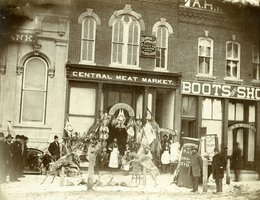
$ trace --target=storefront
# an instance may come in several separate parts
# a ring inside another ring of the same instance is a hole
[[[180,74],[168,73],[163,73],[150,71],[123,69],[108,67],[67,64],[67,78],[68,82],[67,103],[67,114],[70,123],[75,131],[80,133],[80,135],[86,133],[96,120],[100,118],[101,114],[107,113],[111,115],[113,120],[121,116],[123,119],[123,125],[126,126],[133,120],[140,119],[145,120],[147,113],[147,109],[151,112],[156,121],[161,127],[173,129],[175,117],[175,100],[177,84],[180,78]],[[125,141],[126,133],[125,129],[120,129],[121,131],[110,128],[110,139],[114,137],[120,138]]]
[[[216,134],[218,137],[219,148],[228,147],[228,155],[231,155],[233,150],[233,146],[237,141],[242,150],[243,164],[243,168],[252,168],[256,160],[257,154],[256,156],[258,142],[259,128],[256,122],[259,117],[259,112],[257,110],[259,106],[260,92],[260,88],[256,87],[231,85],[212,83],[182,81],[182,86],[181,90],[182,96],[182,122],[181,126],[185,136],[201,138],[199,137],[210,134]]]

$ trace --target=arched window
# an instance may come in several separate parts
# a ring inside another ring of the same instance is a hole
[[[140,30],[140,26],[138,22],[133,16],[129,15],[120,15],[114,22],[113,26],[112,47],[112,64],[118,65],[122,65],[133,66],[137,67],[139,62],[139,50]]]
[[[163,26],[159,26],[156,32],[156,58],[155,67],[156,69],[160,69],[164,70],[167,69],[167,65],[168,49],[168,37],[169,33],[167,27]]]
[[[226,75],[227,77],[239,79],[240,77],[240,45],[238,42],[232,41],[228,41],[226,44]]]
[[[85,17],[83,20],[82,27],[81,46],[81,61],[83,62],[87,62],[94,63],[95,45],[96,27],[96,22],[94,18],[92,17]]]
[[[48,67],[46,61],[39,57],[32,57],[25,61],[24,67],[24,71],[23,78],[21,102],[22,102],[20,118],[20,122],[31,122],[35,123],[44,124],[45,120],[46,103],[47,89],[47,71]]]
[[[212,76],[213,74],[213,41],[211,38],[205,37],[200,37],[198,40],[198,74],[203,75]]]
[[[90,64],[95,64],[95,54],[96,36],[96,32],[97,26],[101,24],[100,18],[94,13],[92,9],[87,9],[87,11],[81,14],[78,19],[78,23],[81,24],[81,50],[80,63],[85,64],[83,63]]]
[[[124,9],[120,10],[114,12],[112,16],[110,17],[109,24],[112,28],[112,34],[111,57],[111,66],[120,67],[139,67],[139,50],[140,34],[144,29],[144,23],[140,14],[138,14],[132,10],[131,6],[127,4]]]
[[[171,26],[166,20],[165,18],[161,18],[160,21],[156,22],[153,27],[152,30],[154,36],[156,36],[156,51],[155,66],[155,70],[163,71],[167,71],[168,57],[168,42],[170,34],[173,34],[173,30]]]

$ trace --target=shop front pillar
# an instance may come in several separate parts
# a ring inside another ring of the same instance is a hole
[[[202,119],[202,105],[203,97],[201,96],[199,96],[198,99],[197,119],[197,131],[195,132],[198,132],[194,134],[197,134],[193,137],[197,138],[201,138],[202,134],[201,136]]]
[[[228,115],[229,103],[229,99],[224,99],[223,108],[222,124],[223,128],[221,138],[222,138],[221,141],[219,141],[221,149],[222,152],[226,146],[227,148],[228,144]]]
[[[101,100],[102,92],[102,88],[103,84],[102,83],[98,83],[97,92],[97,98],[96,103],[95,114],[96,112],[95,117],[95,119],[99,119],[102,113],[101,112],[101,104],[102,98]]]
[[[180,89],[178,88],[176,89],[175,98],[175,103],[174,107],[175,106],[174,110],[175,110],[174,116],[174,120],[173,125],[174,129],[178,131],[178,141],[180,141],[181,131],[181,123],[182,107],[182,96],[180,92]]]
[[[259,179],[260,177],[260,102],[257,102],[256,105],[256,120],[255,124],[256,128],[256,145],[255,156],[255,160],[256,164],[255,162],[256,169],[259,174]]]
[[[148,97],[149,87],[145,87],[144,90],[143,106],[143,116],[142,117],[144,123],[145,121],[145,120],[147,113],[148,99]]]

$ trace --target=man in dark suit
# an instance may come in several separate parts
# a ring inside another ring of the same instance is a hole
[[[193,181],[193,188],[192,192],[197,192],[198,190],[199,179],[202,175],[202,167],[203,163],[202,158],[198,153],[197,154],[198,148],[194,147],[192,147],[192,154],[190,158],[191,165],[190,172],[191,177],[192,175]]]
[[[219,152],[218,148],[215,148],[214,151],[215,155],[213,156],[212,167],[213,179],[215,179],[216,189],[216,193],[221,192],[222,192],[222,180],[224,177],[224,170],[226,166],[227,163],[225,157]]]
[[[15,138],[15,142],[12,143],[12,152],[13,158],[12,156],[13,166],[13,170],[12,174],[14,176],[9,178],[11,178],[11,181],[21,181],[19,180],[18,179],[21,166],[22,156],[22,151],[21,142],[20,144],[21,137],[20,135],[16,135]]]
[[[55,135],[54,138],[54,142],[50,143],[48,150],[55,161],[59,159],[60,157],[60,146],[58,140],[59,139],[57,135]]]
[[[14,176],[12,175],[13,171],[13,162],[12,147],[12,140],[13,138],[11,134],[8,134],[6,137],[6,143],[5,141],[6,149],[6,166],[7,164],[6,176],[9,176],[9,180],[8,178],[7,181],[10,181],[10,178]]]
[[[6,179],[6,148],[4,140],[4,133],[2,132],[0,132],[0,184],[4,183],[6,181],[5,177]]]

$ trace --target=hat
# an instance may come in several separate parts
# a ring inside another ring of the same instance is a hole
[[[59,137],[56,135],[55,134],[54,139],[57,139]]]
[[[10,138],[13,139],[12,135],[9,133],[6,137],[6,139]]]
[[[4,133],[2,132],[0,132],[0,137],[4,137]]]
[[[16,135],[15,138],[16,139],[21,139],[21,136],[20,135]]]

